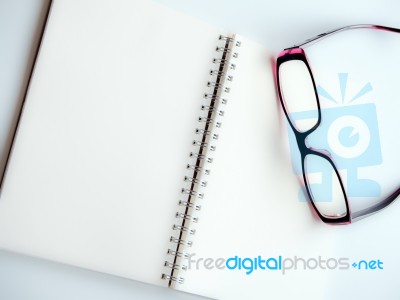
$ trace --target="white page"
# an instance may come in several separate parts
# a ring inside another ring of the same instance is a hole
[[[25,105],[1,194],[0,205],[0,248],[160,285],[167,283],[160,279],[186,164],[209,71],[219,33],[217,29],[148,1],[117,1],[54,1]]]
[[[212,172],[199,215],[200,220],[193,245],[187,252],[194,254],[193,260],[201,259],[198,270],[195,263],[191,263],[187,272],[181,271],[186,283],[179,286],[181,290],[220,299],[258,299],[262,298],[281,299],[336,299],[345,295],[376,298],[383,293],[392,299],[399,291],[394,283],[399,265],[397,256],[400,250],[398,239],[400,232],[400,207],[399,202],[369,218],[347,226],[330,226],[323,223],[314,215],[308,203],[298,200],[299,184],[291,169],[286,140],[288,136],[284,118],[275,93],[272,62],[275,56],[253,42],[240,38],[242,43],[230,101],[224,119]],[[284,276],[280,270],[256,270],[247,276],[244,270],[216,269],[215,260],[219,258],[227,259],[236,255],[240,257],[287,258],[301,257],[307,259],[349,258],[349,264],[356,260],[382,260],[385,265],[384,270],[357,270],[350,266],[350,270],[288,270]],[[203,261],[211,257],[215,262],[210,264],[214,269],[206,269]]]

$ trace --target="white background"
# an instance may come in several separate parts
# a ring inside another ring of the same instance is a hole
[[[172,8],[179,10],[220,27],[225,31],[238,33],[261,43],[276,53],[286,47],[325,31],[350,24],[365,23],[372,23],[400,28],[400,2],[396,0],[386,0],[320,1],[316,0],[300,1],[295,0],[279,1],[255,0],[238,1],[230,0],[217,1],[209,0],[198,1],[192,0],[157,0]],[[116,299],[154,298],[159,299],[199,299],[201,298],[128,280],[39,260],[0,251],[0,299]],[[3,165],[7,149],[23,97],[38,40],[49,0],[0,0],[0,167]]]

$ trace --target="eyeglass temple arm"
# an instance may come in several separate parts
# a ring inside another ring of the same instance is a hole
[[[369,24],[358,24],[356,25],[351,25],[335,29],[318,35],[308,39],[303,42],[286,49],[285,50],[289,49],[296,48],[312,43],[316,42],[326,37],[342,31],[353,29],[368,28],[381,30],[392,31],[390,32],[400,33],[400,29],[396,28],[383,26],[379,25]]]
[[[377,212],[393,203],[400,194],[400,188],[398,188],[398,189],[382,202],[379,203],[373,206],[359,211],[352,214],[352,219],[354,220],[358,220],[376,212]]]

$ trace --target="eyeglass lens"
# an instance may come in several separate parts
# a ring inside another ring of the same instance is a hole
[[[292,60],[282,63],[279,68],[280,88],[285,108],[291,123],[298,131],[303,132],[307,131],[317,124],[318,120],[318,105],[311,75],[305,63],[301,60]],[[306,121],[292,119],[290,114],[301,112],[306,112],[306,111],[312,113]]]
[[[315,154],[309,154],[305,156],[304,165],[304,173],[307,186],[312,200],[320,214],[328,218],[339,218],[345,216],[347,213],[345,196],[340,184],[340,180],[332,164],[327,159]]]

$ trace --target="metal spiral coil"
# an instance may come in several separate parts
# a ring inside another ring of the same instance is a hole
[[[219,70],[212,70],[214,69],[210,70],[210,75],[225,76],[226,74],[227,73]]]
[[[219,96],[213,94],[209,94],[205,93],[204,96],[205,99],[211,99],[213,101],[220,101],[220,103],[225,105],[226,103],[227,105],[228,100],[224,98],[222,98]]]
[[[210,87],[214,87],[222,90],[226,93],[229,93],[230,92],[230,88],[223,85],[223,84],[215,82],[207,82],[207,86]]]
[[[178,205],[188,207],[194,208],[194,209],[199,211],[201,208],[201,206],[193,203],[180,200],[178,204]]]
[[[173,226],[173,230],[179,230],[177,231],[187,232],[193,235],[193,233],[194,235],[196,231],[197,230],[193,229],[187,227],[175,224]]]
[[[204,123],[209,124],[213,123],[214,120],[211,118],[203,117],[199,117],[198,120],[200,122],[206,122]]]
[[[191,247],[193,243],[191,242],[193,241],[189,241],[177,238],[173,236],[170,237],[170,242],[182,245],[185,245]]]
[[[195,132],[196,134],[207,135],[211,134],[211,131],[209,130],[202,129],[196,128]]]
[[[220,35],[219,38],[219,40],[224,40],[230,43],[231,42],[233,43],[234,42],[236,47],[240,47],[241,46],[241,42],[236,40],[235,38],[230,37],[222,35]]]
[[[167,254],[176,257],[174,256],[178,257],[187,258],[191,255],[189,253],[185,253],[177,251],[170,249],[168,249]]]
[[[217,109],[216,106],[206,105],[202,105],[201,108],[201,110],[211,112],[217,111],[215,110]]]
[[[203,187],[206,187],[207,185],[207,181],[196,179],[198,178],[188,177],[190,176],[185,176],[184,179],[185,182],[189,182],[194,184],[198,184]],[[207,159],[211,159],[212,162],[212,158],[209,158]]]
[[[188,189],[182,188],[181,191],[182,194],[187,194],[191,196],[195,196],[199,198],[199,199],[203,199],[204,195],[204,194],[198,192],[192,189]]]
[[[163,274],[162,275],[161,279],[172,281],[177,282],[181,284],[184,283],[184,278],[180,277],[176,277],[171,275]]]
[[[209,169],[205,169],[202,167],[194,165],[188,164],[187,165],[187,169],[190,169],[194,171],[199,173],[203,173],[207,175],[211,174]]]
[[[219,136],[218,134],[212,133],[212,135],[210,130],[199,129],[197,127],[195,133],[198,134],[200,134],[204,136],[206,135],[210,135],[211,133],[212,139],[217,140]],[[222,116],[224,115],[224,112],[222,111],[220,111],[219,115]],[[194,143],[198,141],[194,141],[193,144],[194,145],[196,145],[196,143]],[[197,145],[199,145],[198,143]],[[201,157],[200,159],[202,159]],[[209,162],[211,162],[210,160]]]
[[[192,142],[194,149],[188,156],[193,160],[185,166],[190,174],[184,176],[185,187],[181,189],[183,200],[179,200],[178,205],[179,210],[174,214],[178,221],[172,227],[174,234],[170,236],[170,241],[173,245],[172,249],[168,249],[167,254],[174,258],[173,260],[164,262],[164,267],[171,269],[169,274],[162,273],[161,278],[167,280],[170,287],[175,283],[183,284],[184,278],[180,276],[180,272],[187,270],[187,266],[183,263],[185,259],[189,259],[191,254],[183,251],[186,247],[190,247],[194,244],[190,239],[197,231],[190,225],[198,222],[197,212],[201,209],[197,199],[204,199],[204,194],[203,190],[207,185],[207,181],[204,180],[204,176],[210,174],[210,170],[207,166],[213,162],[213,158],[209,156],[209,153],[216,150],[215,142],[219,139],[219,135],[217,131],[222,125],[220,118],[224,116],[225,112],[220,109],[219,105],[226,105],[228,102],[226,96],[230,91],[229,83],[233,81],[233,77],[231,73],[236,69],[236,64],[232,62],[232,59],[237,59],[239,54],[235,47],[240,47],[241,43],[233,37],[220,35],[219,38],[221,44],[215,48],[217,55],[212,61],[213,67],[209,73],[211,78],[207,83],[208,91],[202,95],[207,103],[201,104],[201,114],[198,118],[199,125],[195,130],[196,137]]]
[[[227,60],[226,59],[214,58],[213,61],[214,64],[216,64],[224,66],[226,64],[228,64],[229,68],[229,69],[234,70],[236,69],[236,64],[232,63],[231,63]]]
[[[195,146],[200,146],[198,147],[203,148],[207,147],[208,143],[201,141],[197,140],[193,140],[192,144]]]
[[[178,264],[167,262],[169,261],[165,261],[164,264],[165,267],[168,267],[172,269],[179,270],[187,270],[187,266],[184,265],[182,266]]]
[[[201,160],[207,159],[206,160],[208,161],[206,162],[212,163],[212,158],[210,158],[203,154],[192,152],[190,152],[189,157],[195,158]]]
[[[197,223],[199,219],[200,218],[195,217],[191,215],[189,215],[185,213],[181,213],[177,212],[176,214],[176,218],[181,218],[187,220],[189,220],[195,223]]]
[[[216,51],[219,52],[223,52],[225,51],[227,53],[232,53],[232,57],[236,58],[238,57],[238,53],[236,52],[232,52],[232,49],[227,49],[223,47],[216,47]]]
[[[201,110],[211,112],[218,112],[219,117],[220,116],[224,116],[224,111],[222,110],[217,109],[217,107],[208,105],[202,105],[201,108]]]

